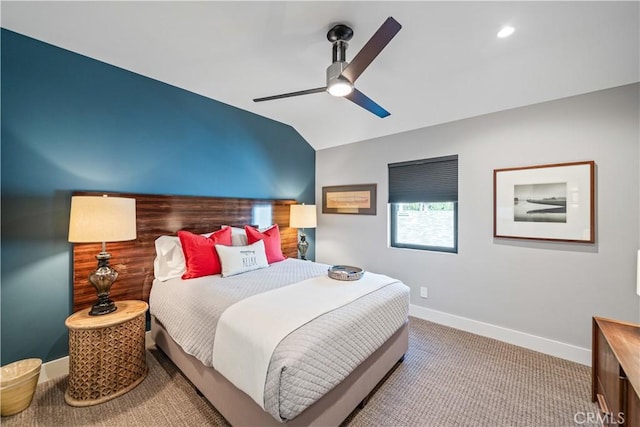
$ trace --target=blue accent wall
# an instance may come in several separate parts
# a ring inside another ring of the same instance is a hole
[[[306,203],[315,202],[315,150],[290,126],[68,51],[7,30],[1,29],[1,190],[2,194],[1,245],[1,365],[31,356],[48,361],[68,355],[68,335],[64,322],[72,309],[72,247],[67,241],[69,206],[72,191],[81,190],[261,198],[293,198]]]

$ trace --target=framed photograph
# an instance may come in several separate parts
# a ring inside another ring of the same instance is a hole
[[[333,214],[347,214],[376,215],[376,196],[377,184],[364,184],[362,185],[350,185],[322,187],[322,212]]]
[[[594,161],[581,162],[501,169],[494,169],[494,237],[592,243],[595,243]]]

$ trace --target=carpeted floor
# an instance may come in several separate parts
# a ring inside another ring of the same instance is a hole
[[[511,426],[543,427],[562,426],[588,426],[586,414],[595,413],[597,407],[590,401],[590,371],[588,367],[418,319],[410,318],[410,346],[404,362],[377,389],[364,409],[354,411],[344,422],[343,426]],[[69,407],[64,403],[65,377],[39,385],[32,405],[20,414],[2,418],[3,426],[190,426],[227,426],[226,420],[204,399],[198,396],[188,382],[162,352],[151,348],[148,359],[150,371],[148,376],[140,386],[125,395],[100,405],[84,408]]]

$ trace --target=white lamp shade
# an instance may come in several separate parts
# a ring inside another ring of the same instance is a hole
[[[136,210],[135,199],[130,198],[99,196],[73,196],[71,202],[69,233],[68,241],[78,243],[105,242],[112,242],[132,240],[136,239]]]
[[[295,228],[315,228],[317,224],[316,205],[290,205],[290,227]]]

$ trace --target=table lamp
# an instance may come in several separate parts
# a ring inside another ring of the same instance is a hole
[[[298,248],[300,255],[300,259],[305,260],[309,244],[306,240],[306,236],[304,232],[304,228],[315,228],[317,224],[316,211],[316,205],[307,205],[303,204],[301,205],[290,205],[290,227],[302,229],[300,233],[300,240],[298,244]]]
[[[135,198],[110,197],[104,196],[73,196],[71,200],[70,219],[68,242],[77,243],[102,243],[102,250],[96,257],[98,264],[97,269],[89,275],[89,281],[97,290],[98,301],[92,306],[89,315],[102,315],[110,313],[117,309],[116,305],[109,297],[110,288],[118,276],[118,272],[109,266],[109,260],[112,256],[106,250],[106,243],[131,240],[136,239],[136,211]]]

